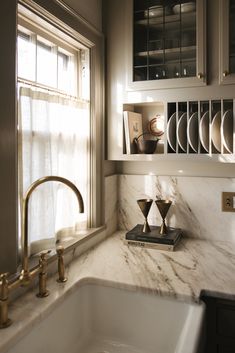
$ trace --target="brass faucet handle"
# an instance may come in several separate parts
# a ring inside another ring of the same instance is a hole
[[[8,298],[9,294],[8,281],[7,276],[8,278],[9,273],[4,273],[0,275],[0,329],[2,329],[6,328],[12,324],[12,320],[8,318]]]
[[[47,268],[47,260],[46,256],[52,251],[50,250],[46,251],[44,251],[40,253],[39,264],[39,266],[41,270],[40,272],[43,273],[45,273]]]
[[[0,276],[0,300],[2,300],[3,301],[8,299],[9,291],[8,284],[8,280],[7,278],[9,274],[7,271],[6,273],[2,273]]]
[[[46,297],[49,295],[49,291],[48,291],[46,286],[47,278],[47,260],[46,256],[52,251],[50,250],[46,251],[44,251],[40,253],[39,264],[40,271],[39,272],[39,291],[36,295],[37,297],[42,298]]]
[[[45,250],[47,251],[43,251],[39,253],[40,257],[41,258],[45,258],[46,256],[47,255],[51,253],[51,250]]]
[[[64,250],[63,246],[58,246],[56,250],[58,257],[58,272],[59,276],[56,282],[63,283],[67,281],[67,278],[65,276],[65,269],[64,260],[63,253],[64,255]]]
[[[0,276],[0,282],[2,282],[8,279],[6,278],[9,276],[9,272],[4,272],[6,273],[1,273]]]
[[[60,245],[56,248],[57,255],[59,256],[63,256],[64,252],[64,247]]]

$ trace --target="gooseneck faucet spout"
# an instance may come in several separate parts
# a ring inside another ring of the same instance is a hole
[[[79,212],[82,213],[84,212],[84,206],[83,199],[80,192],[77,188],[72,182],[65,178],[57,176],[45,176],[35,181],[29,188],[26,193],[25,198],[23,202],[23,225],[22,246],[23,250],[22,259],[22,269],[21,273],[20,278],[22,285],[27,285],[30,281],[30,274],[28,260],[28,206],[30,197],[34,190],[41,184],[51,181],[55,181],[60,182],[66,185],[71,188],[74,192],[77,198],[79,206]]]

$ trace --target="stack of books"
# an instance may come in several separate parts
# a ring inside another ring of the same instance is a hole
[[[143,233],[143,225],[137,224],[133,229],[126,233],[125,242],[129,245],[137,246],[142,247],[153,248],[161,250],[173,251],[180,240],[182,235],[182,230],[178,228],[167,227],[167,234],[160,235],[160,226],[150,226],[151,232],[147,233]]]

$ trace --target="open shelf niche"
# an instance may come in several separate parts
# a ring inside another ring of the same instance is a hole
[[[123,160],[141,160],[146,161],[166,159],[176,159],[192,158],[200,160],[209,159],[214,161],[229,162],[235,162],[235,117],[234,115],[235,99],[222,99],[220,100],[187,101],[162,103],[164,102],[154,102],[123,104],[123,118],[126,112],[130,112],[137,113],[141,118],[143,132],[149,133],[149,124],[154,118],[162,120],[162,124],[157,126],[162,128],[163,132],[161,136],[156,136],[149,134],[144,135],[144,139],[159,139],[156,150],[151,154],[138,153],[136,146],[131,152],[127,150],[126,132],[125,117],[123,121]]]

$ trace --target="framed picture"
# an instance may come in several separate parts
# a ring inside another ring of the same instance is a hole
[[[125,141],[126,143],[126,153],[128,154],[132,154],[137,153],[137,151],[136,146],[134,142],[134,138],[136,138],[143,134],[143,129],[142,114],[129,111],[125,111],[123,112],[124,122]]]

